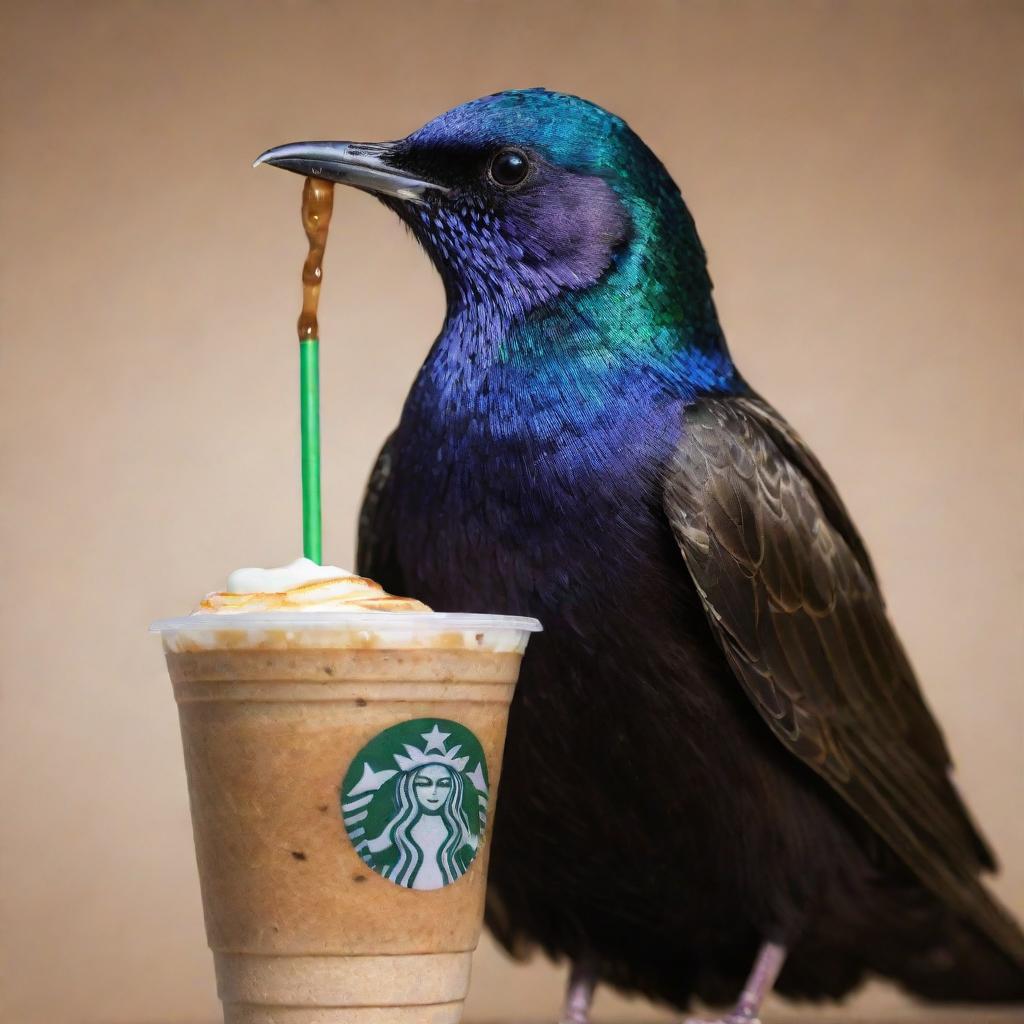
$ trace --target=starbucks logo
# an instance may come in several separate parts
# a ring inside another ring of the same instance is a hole
[[[396,884],[418,890],[434,890],[453,883],[465,873],[476,854],[485,831],[488,795],[487,763],[478,739],[465,726],[453,721],[429,718],[404,722],[382,731],[359,752],[347,771],[341,789],[341,806],[345,827],[356,852],[370,868]]]

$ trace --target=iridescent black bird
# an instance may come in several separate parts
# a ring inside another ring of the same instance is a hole
[[[300,143],[271,150],[261,160],[375,193],[407,223],[444,278],[448,314],[371,477],[360,526],[359,568],[394,592],[415,594],[440,610],[482,610],[538,616],[547,630],[532,642],[513,709],[491,861],[488,921],[503,945],[517,953],[535,944],[576,964],[565,1018],[583,1021],[596,979],[686,1008],[694,996],[716,1004],[741,996],[729,1020],[749,1022],[772,983],[788,997],[841,997],[869,974],[884,975],[925,998],[972,1001],[1024,999],[1024,935],[979,881],[994,861],[950,779],[950,756],[887,615],[868,554],[830,478],[793,428],[743,380],[730,358],[714,307],[703,248],[675,183],[655,156],[620,118],[575,97],[533,89],[486,97],[450,111],[400,142],[378,145]]]

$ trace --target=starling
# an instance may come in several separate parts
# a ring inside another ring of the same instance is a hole
[[[927,1000],[1008,1001],[1024,998],[1024,934],[980,881],[995,862],[950,778],[951,757],[890,621],[866,548],[826,471],[787,421],[744,380],[730,356],[714,305],[704,250],[676,184],[654,154],[620,118],[580,98],[537,89],[501,93],[464,104],[393,144],[295,143],[269,151],[260,161],[368,190],[399,215],[436,265],[446,290],[447,315],[371,476],[360,521],[358,568],[396,593],[413,593],[439,610],[476,610],[537,616],[547,629],[531,643],[512,710],[491,855],[487,921],[500,942],[516,955],[535,947],[573,964],[564,1020],[584,1022],[598,981],[687,1010],[693,998],[735,1006],[724,1020],[751,1024],[769,988],[796,999],[840,998],[870,975],[885,976]]]

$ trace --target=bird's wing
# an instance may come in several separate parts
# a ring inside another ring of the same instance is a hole
[[[393,548],[394,532],[391,527],[391,513],[390,504],[393,480],[392,474],[394,434],[385,441],[367,483],[359,518],[357,548],[357,572],[378,582],[390,593],[405,594],[404,583]]]
[[[777,738],[832,785],[934,892],[989,933],[1006,950],[1024,962],[1024,935],[981,885],[977,874],[994,863],[949,777],[949,757],[938,726],[930,714],[901,645],[889,621],[866,552],[827,474],[796,434],[767,403],[755,397],[702,399],[685,410],[682,436],[666,473],[664,508],[714,632],[735,675]]]

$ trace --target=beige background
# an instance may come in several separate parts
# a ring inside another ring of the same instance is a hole
[[[338,3],[297,0],[277,3],[4,3],[2,17],[0,458],[2,555],[0,905],[0,1016],[5,1024],[200,1022],[217,1014],[201,920],[176,719],[150,619],[186,610],[238,564],[279,564],[299,551],[294,323],[302,249],[298,178],[248,164],[266,146],[301,138],[391,139],[462,100],[503,87],[541,84],[587,95],[627,117],[675,173],[702,229],[732,350],[746,373],[802,430],[835,475],[877,559],[894,616],[958,756],[961,785],[1007,866],[995,888],[1024,914],[1022,638],[1021,315],[1021,4],[976,3]],[[390,214],[362,194],[338,193],[322,313],[327,556],[350,563],[363,478],[442,317],[442,291],[426,261]],[[479,954],[470,1011],[478,1019],[553,1020],[562,976],[542,963],[515,968],[486,943]],[[597,1020],[668,1019],[662,1011],[601,995]],[[901,1005],[894,995],[876,989],[862,1008]]]

